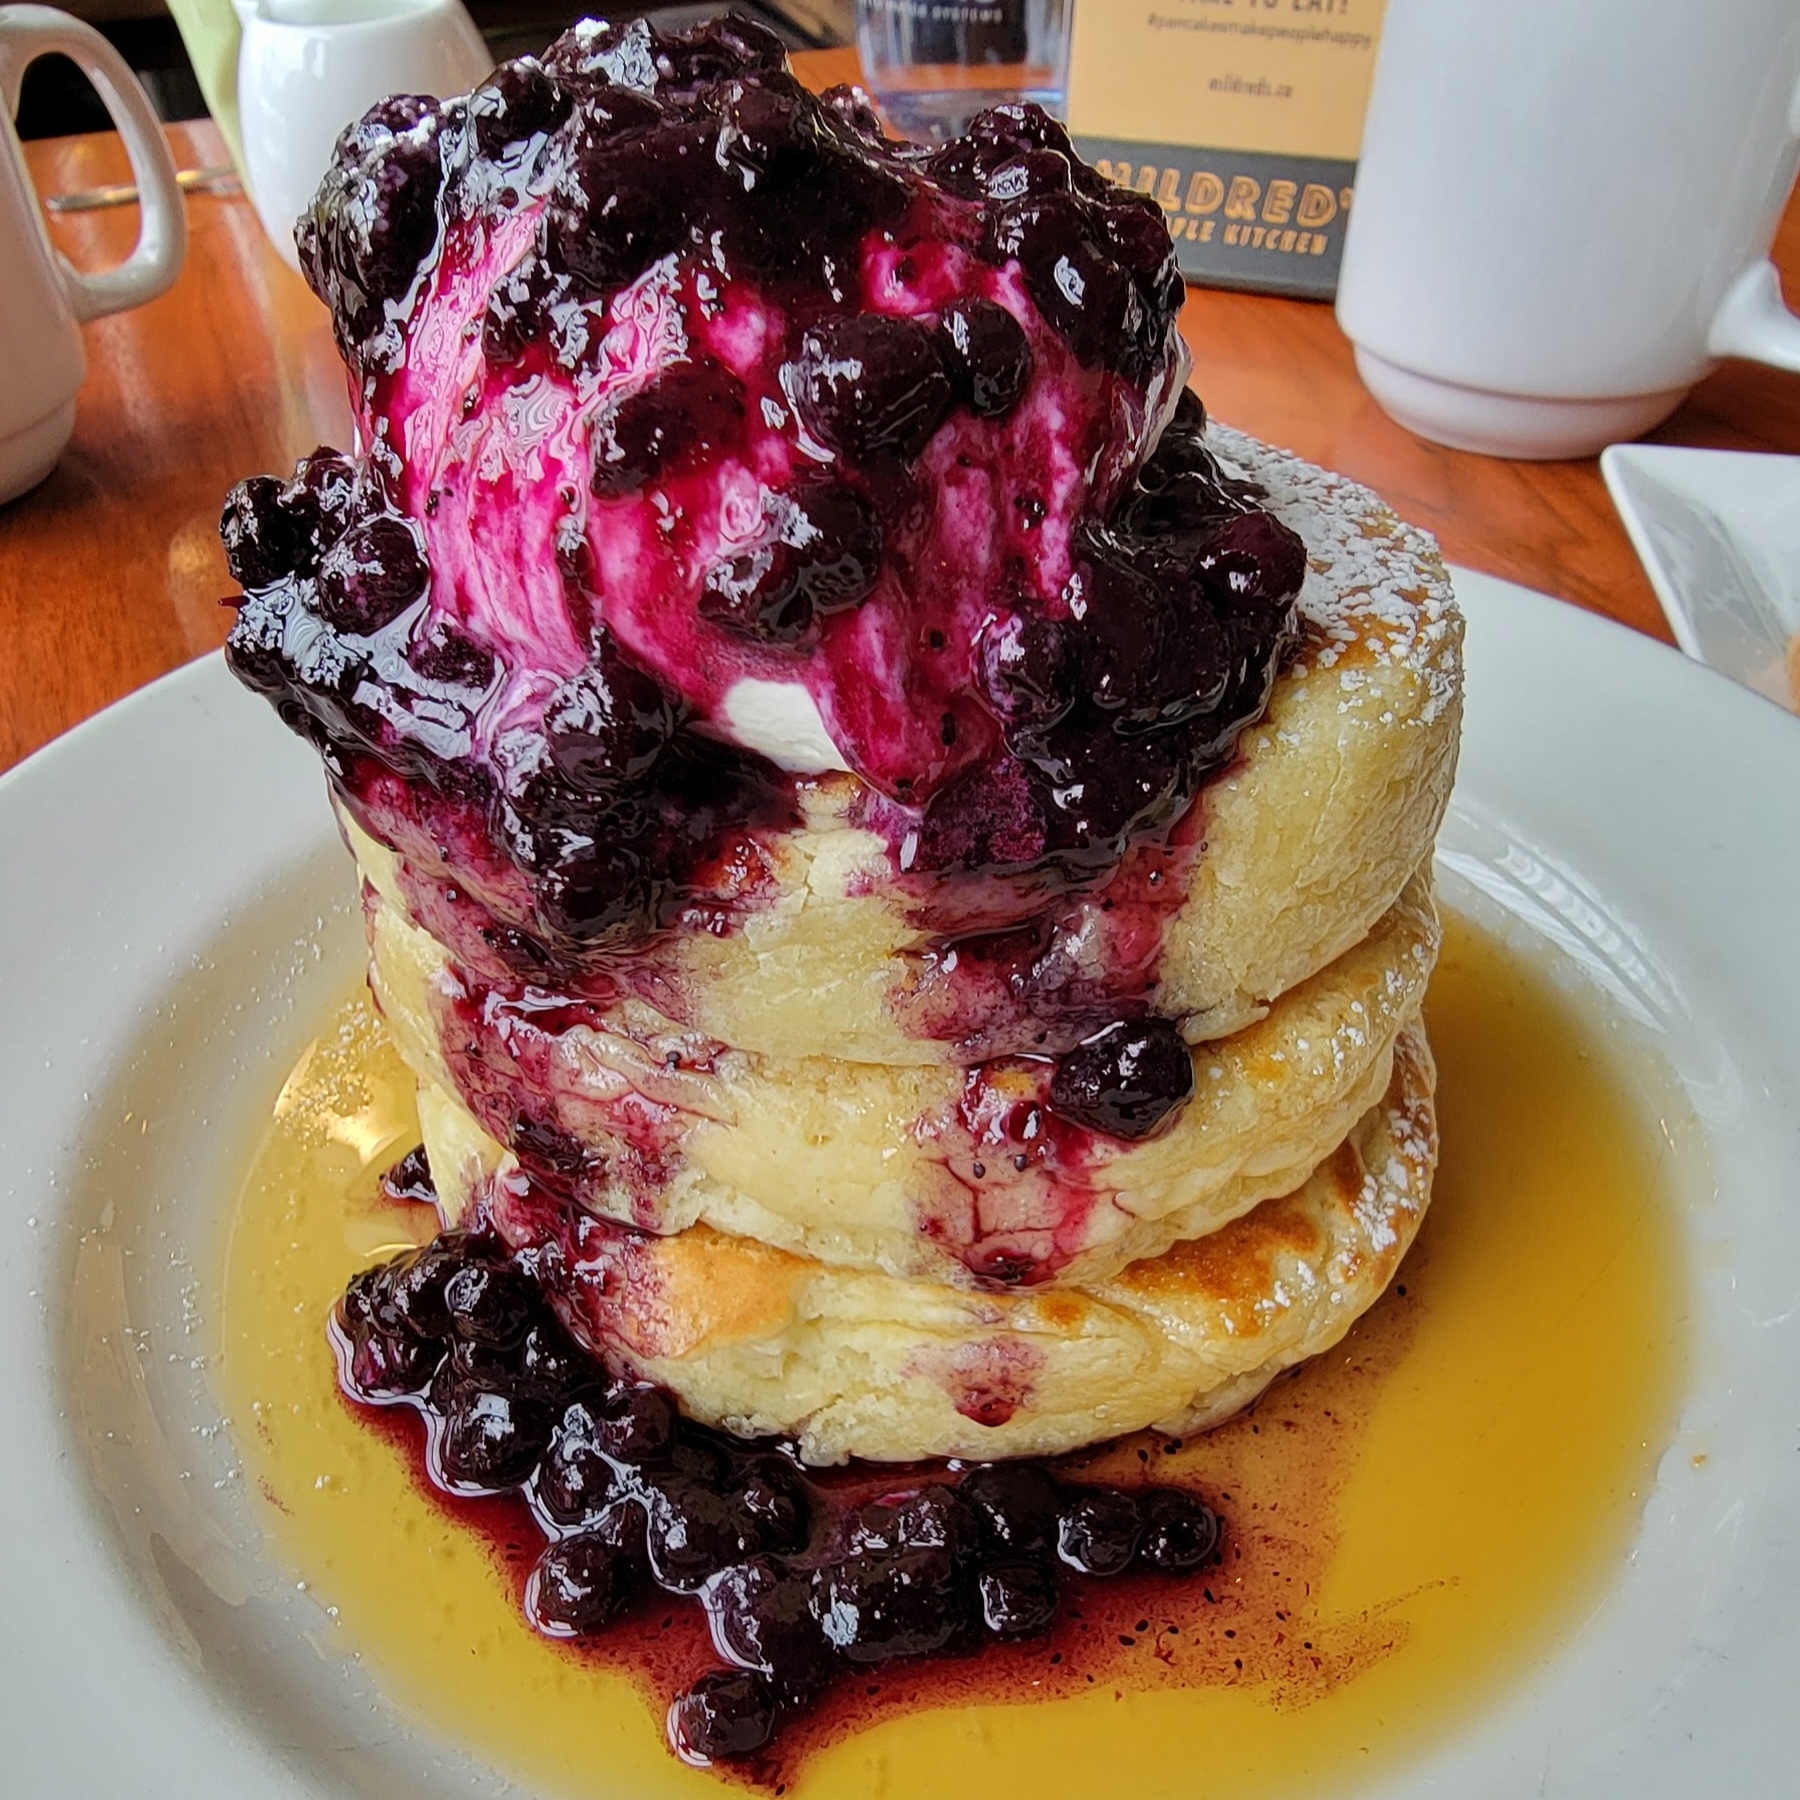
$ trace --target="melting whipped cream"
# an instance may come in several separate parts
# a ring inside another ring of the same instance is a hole
[[[831,771],[850,771],[850,766],[827,730],[812,695],[803,684],[743,676],[727,691],[713,728],[745,750],[760,754],[791,774],[815,774]]]

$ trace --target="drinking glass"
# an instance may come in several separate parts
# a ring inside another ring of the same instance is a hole
[[[981,109],[1006,101],[1033,100],[1060,117],[1064,109],[1071,0],[856,0],[857,43],[866,84],[893,127],[908,137],[939,142],[958,134]]]

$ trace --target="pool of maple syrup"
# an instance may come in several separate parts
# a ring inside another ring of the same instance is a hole
[[[1082,1460],[1096,1479],[1151,1461],[1155,1479],[1188,1481],[1218,1503],[1229,1529],[1225,1562],[1193,1582],[1094,1583],[1048,1639],[947,1663],[887,1664],[787,1734],[760,1779],[792,1796],[990,1796],[999,1781],[1045,1797],[1110,1791],[1127,1779],[1135,1798],[1343,1794],[1426,1747],[1521,1673],[1583,1615],[1621,1561],[1675,1419],[1684,1365],[1680,1232],[1664,1147],[1619,1045],[1595,1019],[1595,1002],[1527,954],[1452,915],[1427,1017],[1438,1060],[1443,1157],[1427,1222],[1394,1287],[1338,1348],[1277,1383],[1253,1411],[1185,1447],[1137,1437]],[[658,1697],[714,1660],[697,1625],[664,1603],[583,1654],[536,1637],[520,1615],[518,1581],[539,1544],[520,1505],[440,1500],[421,1486],[412,1415],[385,1415],[381,1429],[338,1396],[323,1321],[354,1268],[433,1231],[435,1215],[381,1198],[379,1172],[418,1139],[409,1079],[360,994],[343,1004],[287,1080],[241,1194],[224,1260],[220,1396],[278,1554],[334,1612],[334,1630],[399,1706],[530,1788],[569,1798],[716,1793],[721,1777],[684,1768],[665,1749]]]

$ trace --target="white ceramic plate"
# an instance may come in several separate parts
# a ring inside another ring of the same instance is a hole
[[[1800,631],[1800,457],[1643,445],[1614,445],[1602,453],[1601,466],[1610,491],[1680,647],[1689,655],[1791,709],[1800,703],[1787,668],[1788,645]]]
[[[79,729],[0,783],[0,1787],[14,1794],[224,1800],[346,1793],[403,1797],[501,1792],[504,1779],[411,1728],[383,1703],[367,1670],[327,1648],[316,1603],[266,1557],[207,1388],[204,1353],[221,1218],[279,1080],[360,960],[350,883],[313,758],[211,660],[182,671]],[[1697,1349],[1692,1387],[1626,1567],[1581,1627],[1453,1739],[1383,1784],[1388,1796],[1774,1800],[1793,1792],[1792,1712],[1800,1670],[1800,738],[1795,722],[1646,639],[1491,579],[1463,575],[1470,676],[1463,773],[1442,853],[1454,898],[1559,946],[1569,979],[1605,987],[1679,1075],[1717,1181],[1682,1178]]]

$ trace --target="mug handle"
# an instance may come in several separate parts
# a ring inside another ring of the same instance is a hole
[[[1772,260],[1764,260],[1743,270],[1725,293],[1708,331],[1707,350],[1714,357],[1738,357],[1800,373],[1800,319],[1784,305],[1778,272]],[[1791,136],[1800,141],[1800,84],[1796,85],[1789,104],[1788,123]]]
[[[1782,296],[1778,271],[1772,261],[1765,260],[1744,270],[1727,290],[1708,332],[1707,349],[1710,356],[1742,358],[1800,373],[1800,319],[1785,306]]]
[[[9,119],[16,115],[23,75],[32,61],[58,51],[76,63],[93,83],[124,140],[139,194],[141,217],[138,239],[128,259],[113,269],[92,275],[79,272],[57,251],[54,258],[73,316],[82,323],[152,300],[172,286],[182,266],[187,240],[185,208],[166,140],[143,89],[114,48],[93,28],[48,6],[0,6],[0,93]]]

